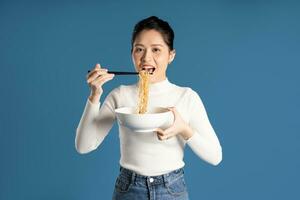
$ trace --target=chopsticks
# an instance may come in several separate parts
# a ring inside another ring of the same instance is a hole
[[[137,75],[140,73],[136,72],[131,72],[117,71],[109,71],[106,73],[111,73],[117,75]],[[88,70],[88,74],[90,71],[91,70]]]

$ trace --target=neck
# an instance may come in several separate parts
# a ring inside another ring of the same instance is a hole
[[[158,83],[166,80],[168,78],[165,76],[159,77],[155,79],[151,79],[153,78],[150,76],[149,83],[152,84]]]
[[[149,80],[150,85],[151,84],[154,84],[162,82],[167,80],[166,76],[164,79],[154,80],[156,81]]]

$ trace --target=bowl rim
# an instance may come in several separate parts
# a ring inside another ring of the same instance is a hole
[[[166,114],[172,112],[170,109],[169,111],[167,107],[157,106],[150,107],[147,109],[156,108],[161,108],[166,110],[166,112],[154,113],[146,113],[142,114],[136,113],[123,113],[118,111],[118,110],[126,108],[134,108],[136,107],[124,106],[122,107],[121,107],[114,109],[115,113],[126,115],[141,116],[139,115],[145,116],[147,115],[148,116],[162,114]]]

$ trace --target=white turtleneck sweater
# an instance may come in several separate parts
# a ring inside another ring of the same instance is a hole
[[[185,141],[179,134],[169,139],[163,141],[159,140],[155,132],[143,133],[137,133],[119,124],[119,132],[121,156],[120,161],[121,166],[134,171],[139,174],[149,176],[154,176],[164,174],[184,166],[184,149],[186,144],[202,159],[213,165],[217,165],[222,159],[222,149],[214,130],[210,123],[204,106],[198,94],[190,88],[186,87],[180,87],[171,83],[167,79],[156,83],[150,84],[149,91],[148,106],[175,107],[185,122],[187,122],[194,132],[193,136]],[[132,85],[121,85],[110,92],[104,101],[96,104],[91,103],[89,99],[87,100],[84,111],[76,131],[75,146],[77,151],[82,154],[90,152],[94,150],[99,146],[110,131],[116,119],[115,109],[122,107],[137,107],[138,103],[138,88],[136,83]]]

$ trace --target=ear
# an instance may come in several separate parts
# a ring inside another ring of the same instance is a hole
[[[176,50],[174,48],[171,52],[170,50],[169,63],[168,61],[169,65],[174,59],[176,54]]]

